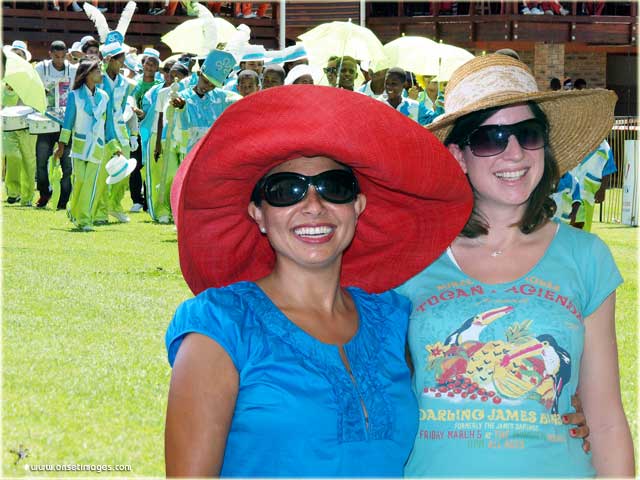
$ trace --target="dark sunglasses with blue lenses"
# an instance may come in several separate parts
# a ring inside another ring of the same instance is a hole
[[[314,176],[306,176],[298,173],[286,172],[275,173],[264,178],[256,185],[252,195],[252,200],[258,207],[263,199],[270,205],[276,207],[285,207],[293,205],[303,200],[307,194],[310,185],[314,186],[320,197],[329,202],[337,204],[344,204],[354,201],[359,192],[358,182],[354,174],[348,170],[329,170]]]
[[[511,135],[515,136],[521,147],[526,150],[536,150],[544,147],[548,141],[548,135],[546,125],[536,118],[509,125],[484,125],[477,128],[468,135],[459,146],[463,147],[468,145],[473,154],[479,157],[487,157],[497,155],[505,151],[507,147],[509,139]]]

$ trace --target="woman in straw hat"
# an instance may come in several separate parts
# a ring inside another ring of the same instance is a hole
[[[180,476],[401,476],[416,432],[418,413],[404,353],[410,303],[393,292],[381,293],[415,275],[442,253],[464,225],[471,209],[472,193],[457,163],[440,142],[418,124],[365,96],[335,88],[294,84],[253,94],[229,107],[180,166],[172,191],[172,205],[177,227],[182,274],[196,296],[180,305],[166,334],[169,361],[173,367],[166,420],[165,445],[167,476]],[[372,124],[351,121],[354,110],[380,120]],[[391,142],[386,132],[399,132]]]
[[[92,231],[99,198],[106,185],[106,170],[101,167],[105,157],[106,114],[108,99],[106,92],[97,86],[102,80],[99,60],[83,60],[78,66],[73,87],[69,94],[64,121],[57,148],[54,153],[54,158],[57,163],[63,154],[65,146],[71,139],[72,143],[70,156],[73,162],[72,193],[68,211],[69,218],[82,231]]]
[[[415,369],[414,390],[419,393],[420,424],[413,451],[405,470],[406,476],[633,476],[634,469],[633,449],[628,424],[621,404],[614,319],[616,287],[623,281],[608,248],[598,237],[550,220],[556,206],[549,197],[560,175],[574,166],[601,142],[612,127],[615,93],[602,90],[539,93],[535,80],[524,63],[500,54],[472,59],[453,74],[445,94],[445,114],[430,126],[431,131],[446,144],[468,177],[475,199],[472,216],[450,247],[429,267],[396,290],[410,298],[414,306],[409,329],[409,344]],[[570,438],[577,433],[562,413],[570,411],[570,396],[578,390],[591,430],[592,457]]]

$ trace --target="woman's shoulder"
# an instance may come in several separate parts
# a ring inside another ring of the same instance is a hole
[[[411,303],[409,299],[393,290],[380,293],[369,293],[357,287],[350,287],[349,290],[361,313],[365,316],[369,317],[373,320],[379,319],[385,322],[396,320],[402,323],[407,319],[411,309]]]
[[[358,287],[348,287],[348,291],[362,303],[374,304],[391,307],[401,306],[406,302],[406,298],[393,290],[389,290],[381,293],[370,293]]]
[[[589,249],[608,249],[608,248],[604,241],[594,233],[589,232],[576,228],[564,223],[557,223],[558,233],[555,240],[564,245],[562,247],[577,247],[577,253],[583,254],[588,253]]]
[[[559,223],[558,232],[554,240],[553,249],[549,249],[550,253],[546,258],[545,268],[561,269],[564,275],[570,269],[575,270],[587,285],[591,284],[592,280],[604,278],[618,282],[622,280],[612,253],[608,245],[597,235],[565,224]]]
[[[601,304],[623,281],[622,277],[612,253],[607,244],[595,234],[572,227],[561,223],[556,238],[558,248],[556,248],[545,265],[550,268],[551,264],[565,276],[571,271],[575,271],[578,280],[575,284],[579,286],[582,291],[583,303],[582,313],[586,317],[595,311]]]
[[[250,296],[257,295],[249,282],[239,282],[220,288],[210,288],[205,290],[194,297],[184,301],[177,309],[176,316],[187,314],[190,316],[205,313],[208,317],[212,314],[219,314],[223,312],[226,317],[234,317],[243,316],[247,308],[247,303],[243,300]]]
[[[227,351],[237,366],[241,364],[238,358],[243,358],[242,351],[243,337],[252,331],[252,326],[257,320],[248,302],[257,293],[249,282],[241,282],[224,287],[207,289],[196,296],[181,303],[178,307],[166,333],[165,339],[171,364],[184,337],[187,333],[199,333],[215,340]]]

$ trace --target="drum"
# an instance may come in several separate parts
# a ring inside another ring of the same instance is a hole
[[[36,112],[27,115],[27,124],[29,131],[29,133],[33,134],[54,133],[60,131],[60,126],[57,122],[46,116]]]
[[[12,131],[25,129],[28,127],[27,122],[27,116],[35,111],[33,108],[26,106],[14,106],[4,108],[0,111],[0,115],[2,122],[2,127],[3,131]]]

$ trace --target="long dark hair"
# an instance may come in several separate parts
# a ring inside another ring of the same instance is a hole
[[[522,233],[528,234],[533,232],[543,225],[548,219],[552,218],[556,210],[556,204],[549,196],[555,191],[559,177],[559,171],[557,162],[548,143],[544,146],[544,170],[541,180],[531,193],[524,213],[517,225]],[[469,133],[475,129],[499,110],[507,106],[498,106],[471,113],[457,120],[452,130],[444,141],[445,145],[454,144],[458,145],[464,141]],[[474,204],[471,216],[462,231],[461,236],[469,238],[474,238],[488,233],[489,225],[486,219]],[[536,119],[542,122],[549,128],[547,116],[541,108],[534,102],[526,102],[528,106]]]
[[[86,84],[86,79],[89,73],[95,68],[100,68],[100,60],[83,60],[79,63],[72,89],[76,90],[80,88]]]

